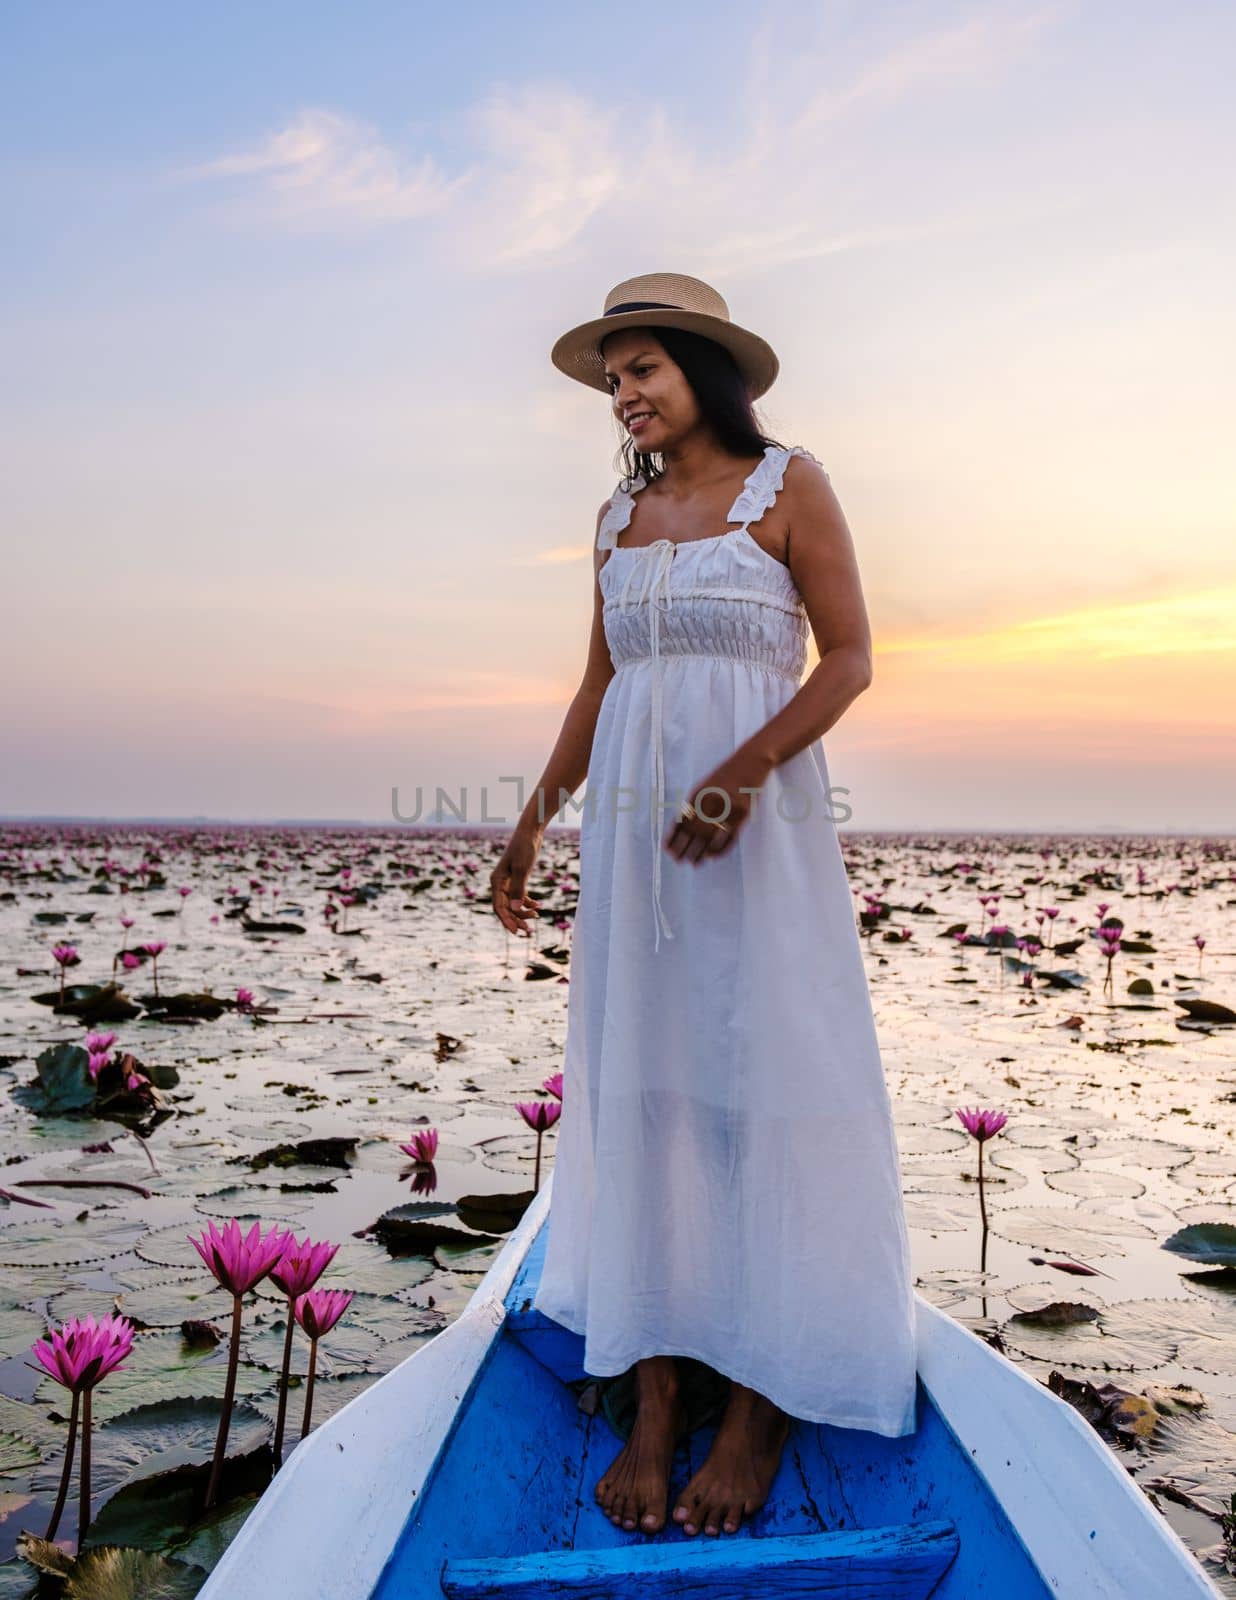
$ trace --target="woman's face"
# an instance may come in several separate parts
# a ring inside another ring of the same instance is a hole
[[[660,452],[696,425],[700,415],[695,396],[682,371],[650,329],[629,328],[610,334],[604,341],[602,352],[615,415],[627,430],[637,449],[643,453]]]

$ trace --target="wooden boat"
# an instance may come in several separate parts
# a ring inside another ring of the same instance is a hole
[[[1219,1591],[1104,1442],[1074,1410],[946,1314],[917,1297],[919,1395],[916,1433],[900,1439],[795,1420],[769,1500],[734,1534],[686,1536],[673,1521],[654,1535],[617,1528],[594,1500],[594,1487],[621,1445],[601,1411],[591,1416],[578,1404],[583,1340],[533,1310],[553,1178],[543,1186],[456,1321],[334,1415],[295,1448],[201,1590],[202,1600],[245,1600],[272,1592],[309,1600],[539,1600],[543,1597],[695,1597],[834,1596],[950,1600],[1213,1600]],[[678,1446],[668,1504],[706,1454],[716,1429],[703,1426]]]

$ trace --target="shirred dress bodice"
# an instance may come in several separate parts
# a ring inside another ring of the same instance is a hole
[[[792,454],[817,459],[801,447],[768,446],[738,495],[726,520],[740,525],[719,536],[679,542],[661,538],[648,546],[619,547],[616,536],[630,524],[635,494],[647,485],[642,475],[616,489],[598,533],[597,547],[611,551],[600,572],[605,632],[617,678],[624,670],[647,667],[652,673],[650,701],[651,764],[655,793],[650,804],[655,948],[662,934],[674,937],[661,905],[662,853],[659,836],[664,824],[665,794],[664,706],[667,664],[686,671],[689,661],[710,660],[733,663],[735,670],[772,673],[797,685],[806,664],[809,624],[803,600],[787,567],[764,551],[748,530],[774,503]]]
[[[713,656],[763,667],[799,682],[806,662],[809,625],[802,599],[787,567],[766,553],[743,527],[712,539],[615,549],[601,570],[605,631],[616,669],[653,656],[653,621],[656,613],[658,655]]]

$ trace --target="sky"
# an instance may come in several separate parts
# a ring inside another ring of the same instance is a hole
[[[548,352],[561,331],[600,313],[612,285],[649,270],[704,277],[779,353],[782,373],[756,411],[768,435],[807,447],[827,469],[853,535],[875,647],[873,684],[823,736],[832,783],[847,790],[853,828],[1231,831],[1236,824],[1236,307],[1233,303],[1236,9],[1225,3],[664,4],[629,16],[585,3],[168,5],[7,6],[0,18],[0,458],[6,604],[0,647],[0,815],[369,819],[466,788],[469,820],[512,818],[510,774],[536,783],[582,673],[590,625],[595,512],[616,485],[619,437],[606,397],[557,373]]]

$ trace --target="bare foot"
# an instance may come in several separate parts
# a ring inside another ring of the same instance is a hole
[[[596,1486],[595,1497],[612,1521],[625,1529],[652,1533],[664,1528],[670,1466],[676,1438],[686,1424],[686,1411],[678,1392],[677,1369],[671,1356],[657,1356],[637,1362],[638,1413],[630,1438]]]
[[[776,1475],[791,1420],[789,1415],[752,1389],[733,1382],[729,1402],[708,1456],[679,1496],[672,1515],[687,1535],[696,1535],[702,1527],[707,1534],[738,1531],[744,1515],[758,1510],[764,1503]]]

